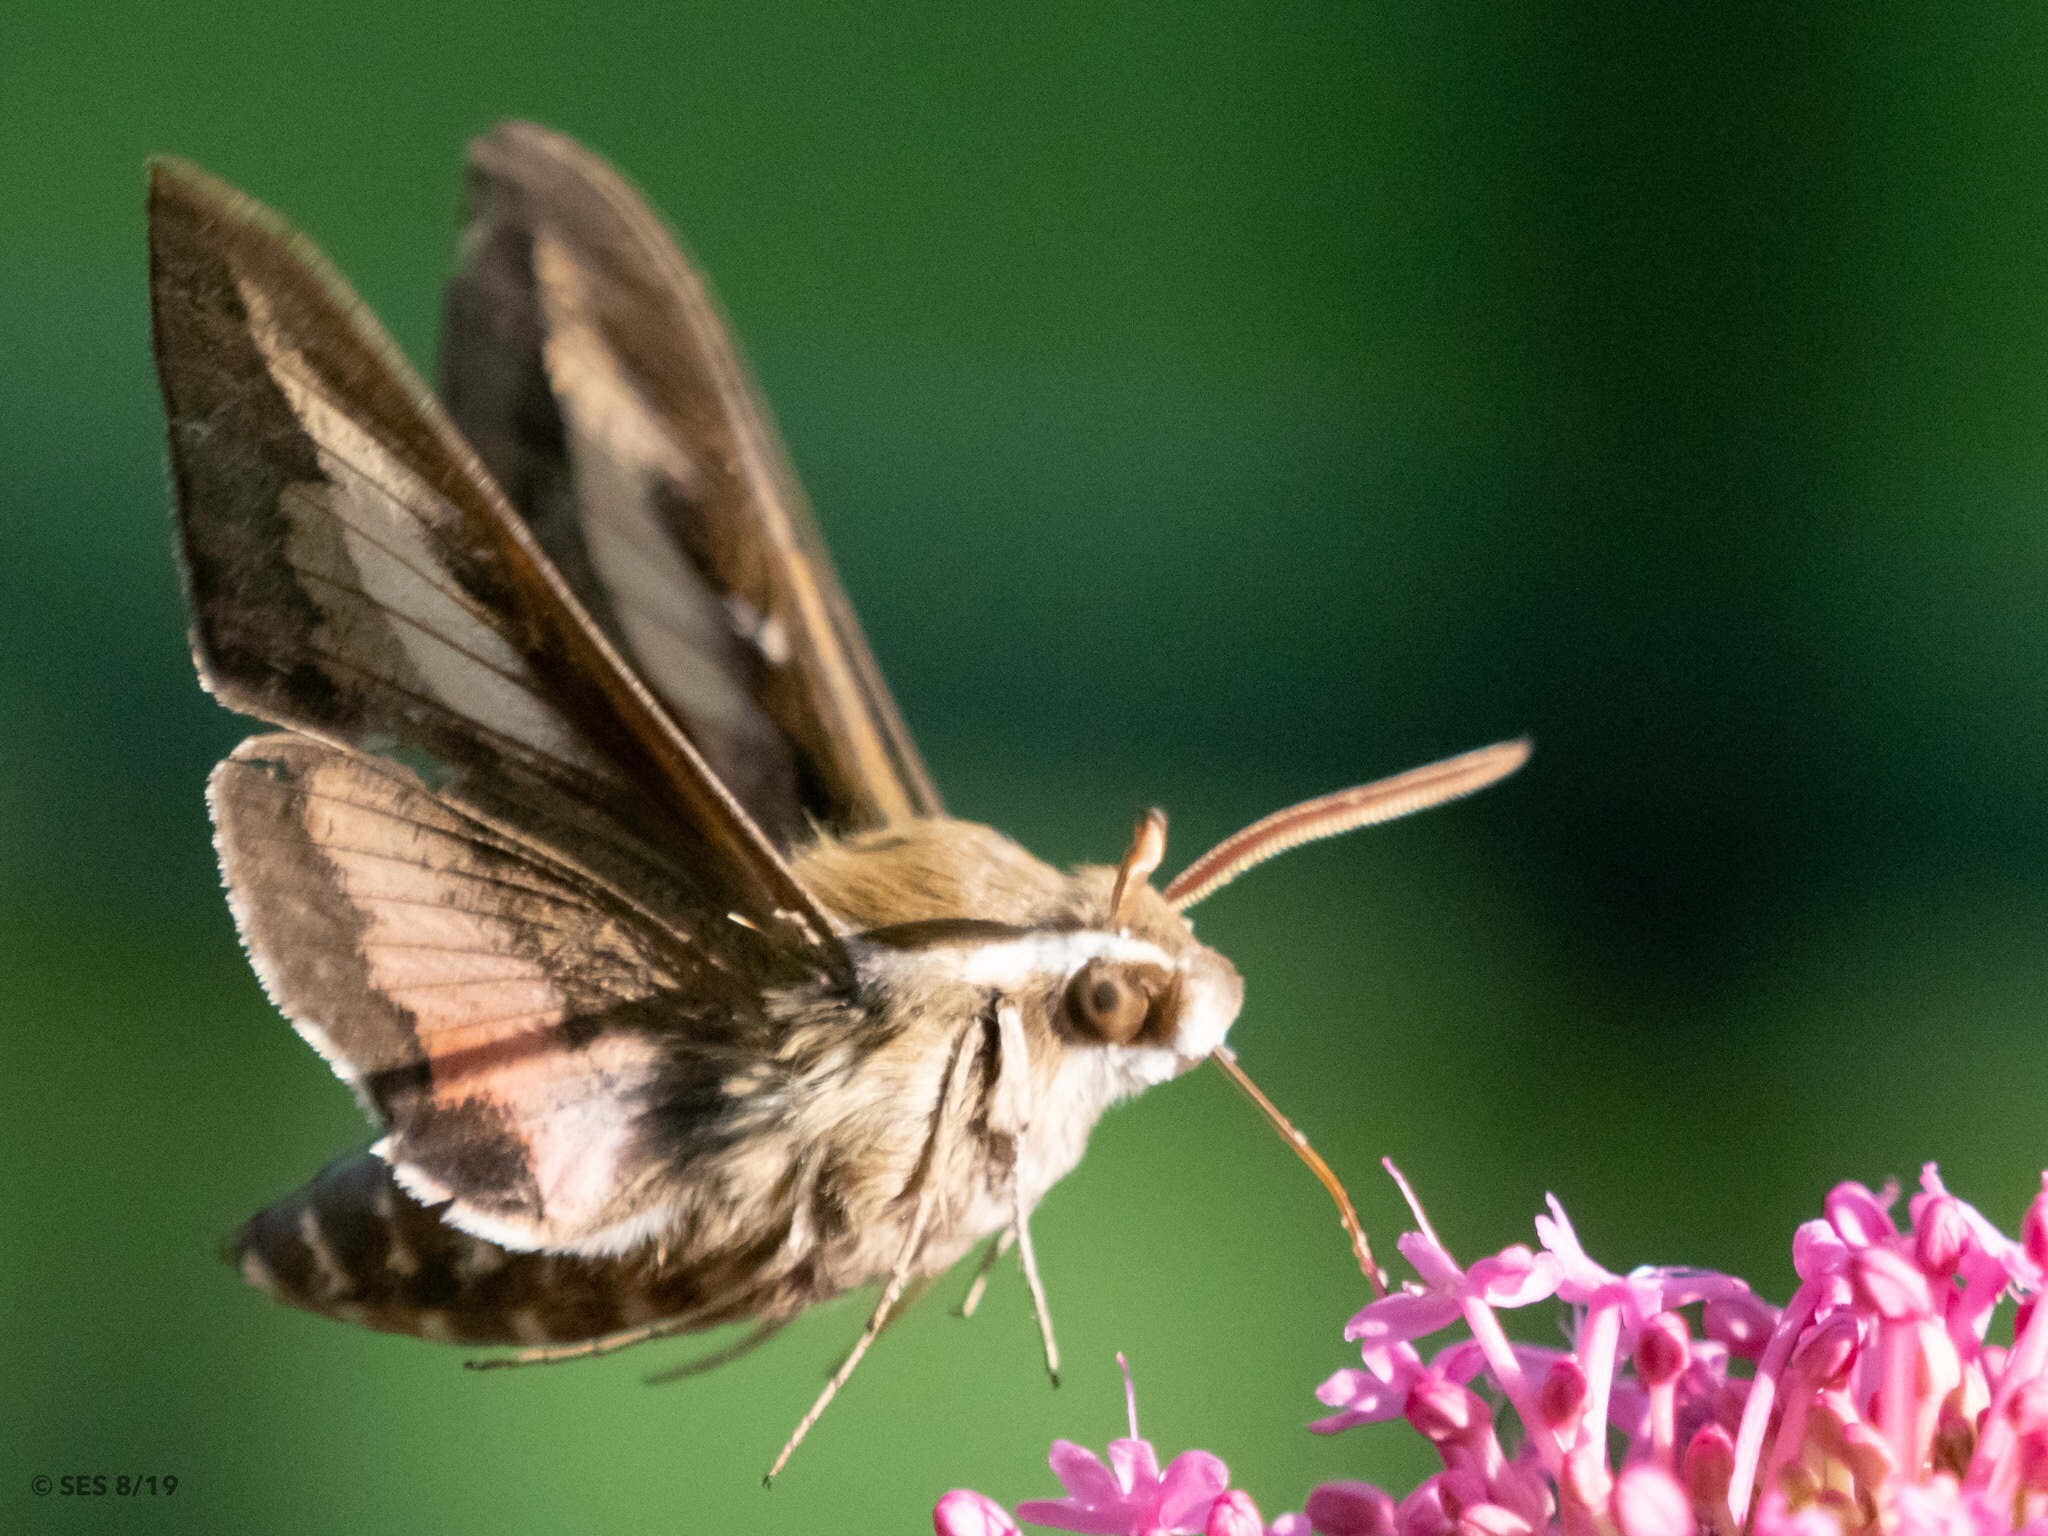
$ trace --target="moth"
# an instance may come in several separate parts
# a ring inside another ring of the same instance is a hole
[[[149,182],[150,304],[200,681],[224,706],[282,729],[246,740],[211,774],[207,794],[229,903],[267,994],[353,1090],[381,1134],[251,1220],[228,1245],[245,1278],[279,1300],[369,1327],[559,1359],[747,1318],[760,1338],[810,1305],[879,1282],[868,1327],[775,1465],[780,1465],[906,1294],[983,1244],[1018,1251],[1057,1367],[1028,1221],[1110,1104],[1227,1053],[1243,985],[1228,959],[1196,940],[1185,911],[1231,876],[1285,847],[1465,795],[1520,766],[1527,744],[1510,742],[1268,816],[1154,890],[1166,819],[1148,811],[1120,863],[1059,872],[992,829],[949,817],[878,671],[780,445],[703,280],[633,189],[605,163],[557,133],[509,123],[472,144],[460,264],[447,292],[438,401],[322,256],[268,211],[187,163],[155,162]]]

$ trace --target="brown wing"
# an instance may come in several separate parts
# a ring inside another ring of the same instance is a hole
[[[583,871],[536,851],[425,788],[406,767],[288,735],[253,737],[217,768],[208,787],[223,869],[240,931],[269,994],[388,1130],[377,1149],[403,1187],[456,1226],[510,1249],[622,1253],[674,1225],[698,1141],[719,1139],[720,1082],[772,1050],[757,980],[737,964],[747,930],[706,913],[692,931],[676,932]]]
[[[777,438],[703,280],[633,189],[605,163],[557,133],[513,122],[472,144],[463,267],[450,286],[441,365],[449,410],[601,627],[632,660],[702,754],[770,836],[786,848],[811,819],[840,832],[944,812],[876,667]]]
[[[525,526],[375,322],[315,252],[257,205],[195,169],[169,161],[154,167],[150,192],[150,261],[155,350],[167,412],[197,661],[205,682],[226,705],[330,742],[405,760],[447,801],[642,903],[679,931],[735,912],[754,925],[748,964],[760,977],[788,979],[845,963],[827,921],[767,840],[578,606]],[[245,896],[246,907],[290,896]]]

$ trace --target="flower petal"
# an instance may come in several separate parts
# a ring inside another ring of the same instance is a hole
[[[1518,1307],[1545,1299],[1554,1294],[1563,1278],[1563,1267],[1556,1255],[1546,1252],[1537,1255],[1522,1245],[1512,1245],[1498,1254],[1476,1261],[1467,1274],[1467,1293],[1476,1293],[1493,1306]]]
[[[1455,1522],[1445,1511],[1442,1494],[1442,1474],[1436,1474],[1424,1479],[1396,1508],[1396,1523],[1400,1536],[1444,1536],[1455,1529]]]
[[[1794,1267],[1802,1281],[1811,1281],[1824,1275],[1838,1273],[1847,1264],[1848,1248],[1827,1221],[1813,1220],[1801,1224],[1795,1231],[1793,1243]]]
[[[1266,1536],[1266,1528],[1255,1503],[1244,1490],[1231,1490],[1215,1501],[1207,1516],[1203,1536]]]
[[[1461,1283],[1465,1276],[1445,1249],[1431,1237],[1418,1231],[1401,1234],[1397,1242],[1398,1249],[1415,1269],[1426,1285],[1432,1288],[1452,1287]]]
[[[1092,1451],[1065,1439],[1055,1439],[1047,1456],[1050,1467],[1071,1498],[1088,1507],[1104,1507],[1122,1504],[1125,1492],[1118,1480]]]
[[[1868,1248],[1897,1236],[1897,1230],[1884,1202],[1865,1186],[1853,1181],[1845,1181],[1830,1191],[1823,1204],[1828,1223],[1843,1242],[1851,1248]]]
[[[1534,1223],[1543,1247],[1558,1259],[1562,1268],[1560,1293],[1569,1303],[1580,1304],[1590,1299],[1592,1293],[1619,1278],[1590,1259],[1585,1252],[1563,1207],[1554,1194],[1547,1194],[1546,1201],[1551,1213],[1549,1217],[1538,1216]]]
[[[1345,1337],[1371,1348],[1407,1341],[1438,1331],[1456,1321],[1461,1314],[1458,1296],[1435,1291],[1394,1293],[1370,1303],[1352,1318],[1345,1328]]]
[[[1176,1457],[1160,1479],[1158,1503],[1154,1518],[1157,1524],[1170,1530],[1200,1532],[1208,1517],[1211,1506],[1229,1489],[1229,1474],[1226,1465],[1210,1452],[1190,1449]]]
[[[1401,1416],[1407,1394],[1408,1386],[1383,1383],[1368,1372],[1351,1369],[1337,1371],[1316,1390],[1316,1395],[1326,1406],[1343,1409],[1355,1416],[1353,1422],[1380,1422]]]
[[[1150,1442],[1142,1439],[1120,1438],[1110,1442],[1108,1449],[1109,1461],[1126,1501],[1136,1504],[1149,1504],[1157,1497],[1159,1486],[1159,1471],[1156,1453]]]

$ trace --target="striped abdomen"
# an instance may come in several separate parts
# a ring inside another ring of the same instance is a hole
[[[584,1341],[669,1319],[705,1328],[753,1310],[727,1289],[723,1305],[706,1305],[702,1272],[664,1272],[648,1258],[593,1259],[561,1254],[513,1252],[450,1227],[396,1186],[384,1161],[367,1152],[337,1160],[298,1193],[259,1212],[226,1245],[225,1254],[250,1283],[281,1302],[381,1330],[472,1344],[528,1345]]]

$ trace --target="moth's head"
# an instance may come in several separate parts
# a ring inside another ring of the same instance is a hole
[[[1124,860],[1116,867],[1084,868],[1075,875],[1081,909],[1074,963],[1061,980],[1050,1012],[1054,1026],[1071,1044],[1171,1052],[1174,1071],[1195,1065],[1221,1046],[1243,1003],[1243,981],[1228,958],[1196,940],[1188,920],[1147,883],[1164,855],[1166,821],[1155,809],[1142,815]]]

